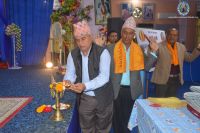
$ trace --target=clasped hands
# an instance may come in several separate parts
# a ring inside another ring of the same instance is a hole
[[[80,93],[83,92],[83,91],[86,87],[85,88],[85,84],[81,83],[72,84],[74,83],[72,83],[68,80],[64,80],[63,82],[63,86],[65,86],[65,88],[76,93]]]

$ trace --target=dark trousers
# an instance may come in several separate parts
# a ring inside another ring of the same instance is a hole
[[[113,125],[114,133],[130,133],[130,130],[127,128],[129,119],[130,117],[134,102],[131,97],[131,93],[130,88],[124,88],[120,87],[120,91],[118,96],[116,100],[114,100],[113,121]]]
[[[180,77],[170,77],[167,83],[167,84],[164,85],[156,84],[156,97],[177,97],[177,92],[181,85],[179,78]]]
[[[109,133],[109,132],[111,128],[112,123],[113,107],[113,103],[110,104],[105,106],[99,106],[98,102],[95,97],[84,95],[86,94],[82,94],[81,96],[79,108],[79,116],[80,124],[82,132],[83,133]]]

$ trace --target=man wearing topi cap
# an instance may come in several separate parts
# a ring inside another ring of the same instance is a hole
[[[114,96],[113,124],[113,128],[115,133],[130,133],[130,132],[127,127],[129,118],[133,107],[134,102],[139,96],[143,94],[143,89],[140,75],[140,71],[144,70],[145,69],[150,69],[152,65],[155,60],[155,59],[148,51],[148,56],[144,55],[142,50],[139,45],[134,42],[133,40],[135,33],[136,23],[133,17],[129,17],[125,22],[122,27],[121,32],[121,39],[114,45],[112,45],[108,46],[109,51],[111,56],[111,78],[113,86]],[[152,51],[156,51],[158,47],[154,40],[150,39],[152,42],[150,43],[150,47]]]
[[[73,91],[77,93],[77,99],[79,118],[82,133],[109,133],[111,126],[112,121],[113,105],[113,93],[111,83],[109,79],[110,69],[110,64],[111,58],[109,52],[105,49],[97,45],[93,41],[91,31],[89,26],[86,21],[82,21],[73,25],[74,31],[73,31],[75,42],[78,47],[74,49],[69,53],[67,61],[66,73],[64,77],[64,81],[63,82],[65,86],[68,86],[68,89]]]

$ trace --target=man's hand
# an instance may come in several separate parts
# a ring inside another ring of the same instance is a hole
[[[86,88],[85,85],[86,84],[81,83],[73,84],[68,80],[63,80],[63,86],[65,86],[65,88],[76,93],[80,93]]]
[[[75,84],[71,84],[70,87],[66,88],[69,90],[76,93],[80,93],[85,89],[85,85],[82,83],[79,83]]]
[[[78,93],[81,93],[86,87],[84,86],[86,85],[82,83],[78,83],[74,85],[76,87],[72,89],[74,90],[74,91]]]
[[[68,88],[72,85],[71,81],[67,80],[63,80],[63,86],[65,86],[65,88],[70,89]]]
[[[150,44],[149,45],[152,52],[156,52],[157,51],[159,47],[157,43],[155,38],[151,37],[148,38]]]

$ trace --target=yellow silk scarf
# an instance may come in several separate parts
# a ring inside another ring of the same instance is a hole
[[[132,41],[130,47],[130,63],[129,67],[130,71],[136,70],[140,70],[144,69],[144,58],[143,53],[141,49],[137,44]],[[117,73],[122,73],[126,72],[126,53],[123,45],[122,40],[120,40],[115,44],[114,53],[114,62],[115,68],[114,72]]]
[[[172,60],[172,64],[177,65],[179,64],[178,58],[178,54],[177,45],[175,42],[174,46],[174,50],[171,45],[172,44],[167,43],[167,48],[169,49],[171,56]]]

